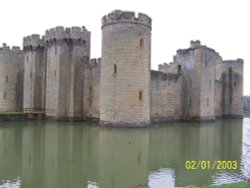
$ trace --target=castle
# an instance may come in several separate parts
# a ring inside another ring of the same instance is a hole
[[[213,120],[219,117],[243,117],[243,60],[239,59],[235,60],[224,61],[216,51],[203,45],[198,41],[192,41],[188,49],[177,50],[172,63],[159,65],[159,71],[151,70],[151,18],[145,14],[139,13],[137,17],[134,12],[116,10],[102,18],[102,57],[98,59],[90,59],[91,34],[85,27],[74,27],[70,28],[58,27],[47,30],[44,36],[34,34],[23,38],[23,50],[17,47],[9,48],[5,43],[0,50],[0,111],[19,111],[30,112],[45,111],[46,116],[56,119],[81,120],[86,119],[98,119],[101,125],[122,126],[145,126],[152,122],[159,122],[185,120],[197,121],[206,120]]]

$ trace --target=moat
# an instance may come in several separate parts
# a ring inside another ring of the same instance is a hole
[[[131,128],[104,128],[94,124],[78,122],[34,121],[12,122],[0,122],[0,188],[38,188],[77,187],[100,188],[118,188],[151,187],[155,188],[168,187],[181,187],[189,185],[195,185],[200,186],[210,184],[217,184],[241,181],[245,177],[249,177],[247,163],[250,164],[250,149],[244,144],[250,144],[250,117],[242,120],[218,120],[212,123],[174,123],[141,129]],[[216,160],[237,161],[238,166],[236,170],[185,170],[185,164],[186,160],[204,160],[212,162]]]

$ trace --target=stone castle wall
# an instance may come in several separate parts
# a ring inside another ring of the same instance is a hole
[[[181,75],[177,74],[163,73],[164,72],[155,71],[151,71],[151,99],[150,97],[151,103],[151,121],[156,122],[161,122],[175,120],[180,120],[181,118],[181,100],[182,102],[181,94],[182,82]]]
[[[3,44],[3,45],[0,49],[0,111],[22,111],[22,107],[23,87],[22,89],[23,81],[23,51],[21,51],[19,47],[12,47],[12,49],[10,49],[10,47],[5,44]]]
[[[89,63],[90,51],[90,32],[87,31],[85,27],[75,27],[69,28],[57,27],[46,31],[45,38],[45,42],[47,50],[47,60],[46,101],[46,115],[56,118],[77,118],[81,119],[83,115],[83,83],[84,63]]]
[[[110,124],[108,125],[116,124],[132,126],[139,126],[144,125],[150,122],[150,68],[151,46],[151,18],[143,14],[139,14],[136,18],[134,12],[115,11],[106,16],[104,16],[102,20],[102,55],[101,78],[100,114],[100,120],[103,125]]]
[[[99,119],[100,115],[100,78],[101,64],[101,60],[100,58],[98,59],[91,59],[90,63],[89,64],[85,64],[84,73],[84,87],[83,106],[84,112],[83,114],[85,118],[92,118]]]
[[[24,94],[23,101],[23,109],[25,112],[44,111],[45,109],[45,90],[46,68],[46,52],[44,48],[44,39],[39,36],[40,35],[33,34],[33,35],[25,37],[24,37],[23,41],[24,57],[24,81],[23,90]]]
[[[59,26],[46,31],[45,35],[41,37],[35,34],[23,38],[23,51],[16,47],[10,48],[4,44],[0,51],[0,111],[24,111],[28,112],[45,111],[47,116],[58,119],[99,119],[102,125],[129,126],[143,126],[151,122],[155,122],[175,120],[213,120],[217,117],[243,117],[243,59],[224,61],[216,51],[203,45],[198,41],[191,41],[190,48],[178,50],[171,63],[159,65],[159,71],[150,71],[151,51],[151,18],[140,12],[137,17],[134,12],[116,10],[102,18],[102,58],[90,60],[90,32],[84,27],[76,27],[66,28]]]

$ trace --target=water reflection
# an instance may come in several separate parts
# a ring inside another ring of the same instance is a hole
[[[35,122],[16,122],[0,123],[0,187],[12,187],[5,184],[8,182],[18,182],[15,187],[45,187],[50,188],[60,187],[64,188],[69,187],[100,187],[104,188],[121,187],[172,187],[176,186],[180,187],[192,184],[200,185],[216,183],[233,181],[237,181],[242,175],[240,164],[242,164],[242,120],[223,120],[208,124],[176,123],[144,129],[116,129],[102,128],[95,125],[88,125],[81,123],[33,121]],[[238,160],[239,168],[233,171],[227,170],[186,170],[184,165],[186,160],[206,160],[210,161],[219,160]],[[249,137],[245,138],[249,142]]]

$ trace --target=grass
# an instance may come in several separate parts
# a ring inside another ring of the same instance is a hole
[[[205,186],[201,188],[250,188],[250,182],[241,182],[237,183],[227,184],[215,186]]]
[[[31,114],[29,112],[0,112],[0,115],[22,115]],[[45,112],[32,112],[38,114],[42,114]]]

